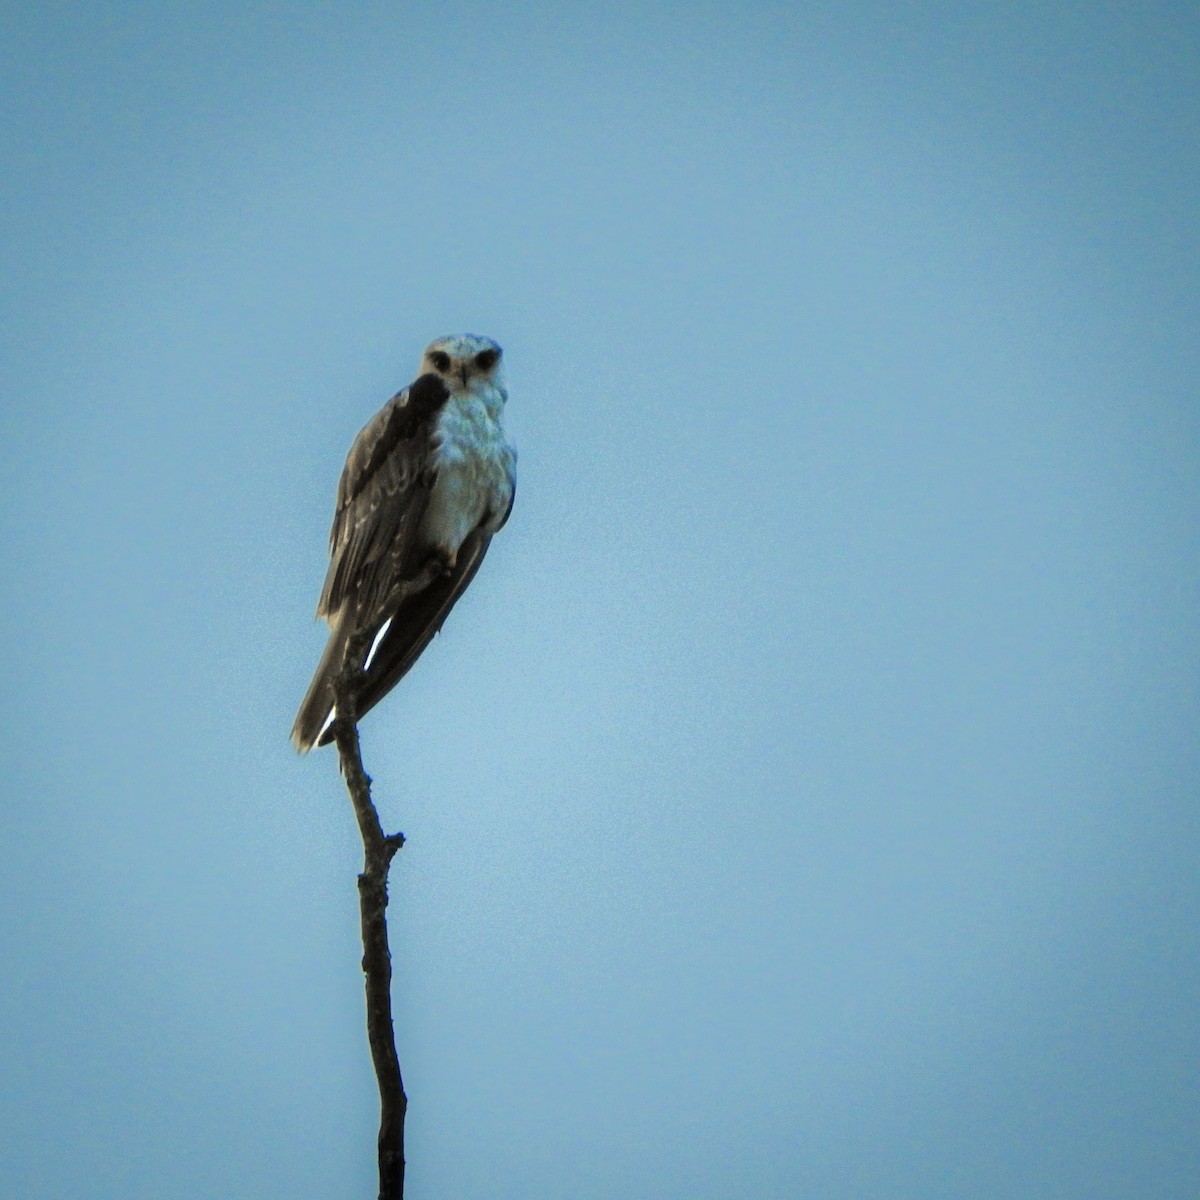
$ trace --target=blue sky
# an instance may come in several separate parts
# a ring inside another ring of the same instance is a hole
[[[410,1195],[463,1198],[1192,1197],[1198,1193],[1198,680],[1200,20],[1188,5],[287,5],[5,5],[0,54],[3,292],[0,296],[0,529],[6,628],[0,1026],[0,1192],[61,1198],[373,1195],[376,1101],[363,1032],[354,881],[361,850],[332,755],[294,756],[286,735],[323,641],[313,621],[336,478],[353,434],[412,373],[432,337],[472,329],[505,345],[521,479],[514,515],[443,634],[362,731],[384,821],[410,838],[392,873],[398,1039],[410,1094]]]

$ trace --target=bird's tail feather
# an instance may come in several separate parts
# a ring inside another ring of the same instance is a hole
[[[292,740],[299,753],[306,753],[316,744],[334,709],[333,680],[342,668],[352,621],[342,620],[336,623],[331,631],[326,647],[298,713],[291,734]]]

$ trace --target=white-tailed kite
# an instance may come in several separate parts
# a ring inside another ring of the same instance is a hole
[[[330,540],[331,561],[316,613],[331,626],[329,641],[291,732],[300,753],[332,741],[333,681],[343,666],[348,641],[368,629],[373,640],[357,699],[358,716],[369,710],[405,675],[434,636],[480,566],[491,539],[507,520],[515,494],[516,451],[506,438],[501,422],[507,393],[502,380],[501,347],[488,338],[468,334],[437,339],[425,351],[419,377],[384,406],[353,442],[340,480]]]

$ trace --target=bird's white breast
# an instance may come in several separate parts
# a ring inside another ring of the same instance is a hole
[[[453,559],[465,538],[486,519],[492,533],[502,522],[511,502],[516,458],[515,450],[505,437],[500,418],[506,395],[497,387],[490,385],[455,392],[443,407],[436,425],[434,462],[437,477],[422,527],[422,536]]]

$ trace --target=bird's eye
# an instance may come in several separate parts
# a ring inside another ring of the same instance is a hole
[[[449,370],[451,363],[449,355],[442,351],[435,351],[430,356],[430,361],[438,372],[445,372]]]
[[[485,371],[490,370],[498,360],[499,354],[496,350],[489,349],[476,354],[475,361],[478,367]]]

